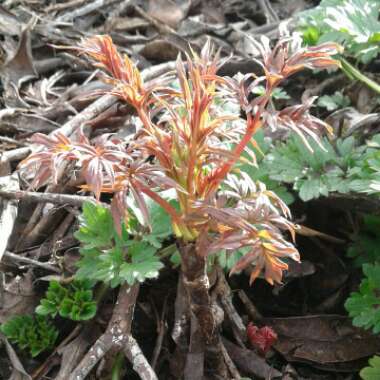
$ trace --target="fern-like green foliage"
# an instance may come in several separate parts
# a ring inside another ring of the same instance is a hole
[[[347,252],[347,256],[353,259],[355,266],[360,267],[366,263],[374,263],[380,260],[380,217],[375,215],[363,215],[363,224],[358,234],[355,238],[354,242],[349,248]]]
[[[318,6],[312,9],[302,12],[299,17],[299,23],[300,27],[303,32],[304,39],[307,44],[315,44],[330,41],[337,42],[345,47],[345,53],[358,59],[363,63],[367,63],[374,59],[380,51],[380,24],[379,20],[380,0],[322,0]]]
[[[365,144],[358,146],[353,136],[331,142],[326,138],[322,139],[322,149],[313,139],[307,139],[314,152],[309,151],[301,139],[296,135],[292,135],[284,142],[277,143],[267,152],[258,169],[252,168],[250,174],[254,179],[261,178],[263,183],[277,182],[277,188],[281,184],[290,184],[304,202],[324,196],[328,196],[330,192],[343,193],[353,192],[357,193],[376,194],[380,192],[380,135],[375,136]],[[276,191],[276,186],[269,187],[270,189]],[[280,190],[279,195],[282,195]]]
[[[364,380],[379,380],[380,378],[380,356],[375,356],[370,359],[369,360],[369,366],[364,368],[360,371],[360,377]]]
[[[0,329],[11,342],[16,344],[20,349],[28,352],[34,358],[42,352],[53,348],[58,336],[58,331],[55,327],[46,317],[37,315],[36,317],[28,315],[19,315],[21,316],[16,316],[1,325]]]
[[[276,193],[286,204],[290,205],[294,200],[294,196],[287,190],[286,186],[276,179],[271,178],[270,171],[270,167],[267,163],[267,155],[276,148],[270,138],[264,136],[262,129],[255,134],[255,140],[259,149],[252,146],[249,147],[255,154],[257,163],[256,167],[250,164],[241,164],[240,169],[246,173],[255,181],[259,181],[265,184],[267,189]],[[244,158],[250,160],[248,153],[243,153]]]
[[[345,303],[345,307],[349,314],[349,316],[353,318],[353,326],[362,327],[366,329],[372,328],[374,333],[380,333],[380,263],[375,264],[363,264],[363,272],[365,276],[360,285],[358,292],[352,293]]]
[[[62,317],[77,321],[92,319],[96,313],[97,307],[96,303],[93,299],[92,283],[86,279],[82,281],[75,281],[65,286],[56,281],[51,281],[48,289],[44,298],[40,301],[40,305],[36,309],[36,313],[40,315],[50,315],[54,317],[58,314]]]
[[[324,108],[328,111],[333,111],[337,109],[346,107],[350,105],[350,97],[343,95],[341,92],[337,91],[332,95],[324,95],[318,98],[317,106]]]
[[[156,254],[157,249],[161,246],[161,242],[169,233],[170,223],[164,223],[159,215],[162,211],[155,209],[152,201],[151,216],[153,222],[152,233],[148,235],[139,235],[133,226],[139,224],[131,218],[131,225],[123,227],[121,237],[115,229],[111,213],[107,208],[88,202],[83,205],[83,211],[80,217],[80,228],[74,235],[81,243],[81,258],[78,263],[79,268],[76,274],[77,280],[85,280],[102,281],[114,288],[125,281],[132,286],[136,281],[141,282],[148,278],[154,278],[158,276],[159,271],[163,266]],[[134,240],[130,238],[129,230],[133,229]]]

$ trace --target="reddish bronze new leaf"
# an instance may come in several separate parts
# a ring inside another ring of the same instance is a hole
[[[277,335],[273,329],[269,326],[265,326],[260,328],[256,326],[251,322],[247,325],[247,337],[250,343],[253,347],[257,348],[262,355],[265,355],[276,341],[278,339]]]
[[[49,180],[53,180],[56,184],[59,171],[61,167],[66,164],[67,161],[71,161],[76,159],[74,146],[68,138],[62,134],[58,133],[56,135],[49,137],[37,132],[31,137],[31,142],[44,146],[47,149],[33,153],[20,163],[20,167],[34,171],[35,175],[31,187],[38,188],[46,184]]]

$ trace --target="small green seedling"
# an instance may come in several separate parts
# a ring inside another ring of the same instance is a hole
[[[38,315],[34,317],[29,315],[19,315],[21,316],[16,316],[1,325],[0,329],[11,342],[16,344],[21,350],[26,351],[34,358],[42,352],[52,349],[58,336],[58,331],[56,328],[46,317]]]

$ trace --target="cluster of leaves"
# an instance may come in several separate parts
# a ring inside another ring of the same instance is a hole
[[[359,291],[352,293],[345,303],[346,308],[353,320],[355,326],[367,328],[373,328],[374,333],[380,332],[380,313],[378,312],[380,304],[380,265],[379,261],[380,255],[380,217],[375,215],[364,215],[362,226],[353,243],[347,252],[347,256],[354,259],[354,265],[362,268],[365,277],[362,281],[359,287]],[[380,357],[375,356],[369,360],[369,366],[364,368],[360,372],[360,377],[364,380],[374,380],[380,378]]]
[[[265,136],[264,131],[260,129],[255,136],[255,147],[251,146],[256,156],[257,165],[253,166],[248,164],[243,163],[238,167],[249,175],[252,180],[264,183],[269,190],[273,192],[289,206],[294,200],[293,195],[288,190],[286,186],[277,180],[270,179],[269,167],[266,163],[266,156],[275,149],[275,146],[272,139]],[[243,157],[247,157],[245,154]]]
[[[88,202],[83,205],[83,211],[80,217],[80,228],[74,235],[81,243],[81,258],[78,263],[79,268],[75,276],[80,280],[102,281],[114,288],[125,281],[132,286],[136,281],[143,282],[146,278],[156,278],[162,265],[156,253],[160,245],[160,240],[170,234],[170,224],[163,224],[164,219],[154,224],[156,228],[150,234],[142,235],[140,241],[138,233],[134,233],[135,239],[131,240],[127,228],[124,224],[120,235],[116,230],[110,210],[103,206]],[[160,218],[158,209],[156,208],[155,218]],[[131,217],[130,226],[135,221]]]
[[[45,298],[41,299],[40,304],[36,309],[37,314],[45,316],[50,315],[54,317],[58,314],[62,317],[77,321],[92,319],[96,313],[97,307],[96,303],[93,299],[92,283],[86,279],[82,281],[74,281],[65,286],[56,281],[51,281],[48,289],[46,293]]]
[[[285,184],[292,184],[302,200],[307,201],[325,196],[332,192],[345,193],[354,192],[370,194],[377,194],[380,189],[380,135],[375,135],[365,144],[357,146],[357,140],[352,136],[332,141],[324,137],[318,144],[309,137],[307,143],[313,150],[314,154],[311,154],[304,142],[298,135],[292,135],[284,142],[277,143],[265,156],[258,169],[252,169],[250,173],[254,177],[270,185],[268,180]]]
[[[46,317],[38,315],[34,317],[29,315],[20,315],[12,318],[3,324],[1,326],[1,330],[11,342],[17,344],[20,349],[29,352],[32,357],[39,355],[42,352],[53,348],[58,335],[58,331],[56,328]]]
[[[340,108],[344,108],[350,105],[351,102],[349,97],[344,95],[341,92],[337,91],[332,95],[324,95],[319,97],[317,103],[318,106],[324,108],[328,111],[333,111]]]
[[[149,226],[149,211],[147,197],[158,203],[169,216],[175,237],[186,242],[195,242],[199,255],[206,256],[225,250],[248,249],[231,271],[235,272],[253,266],[251,282],[264,270],[266,279],[271,283],[280,281],[288,259],[300,260],[298,251],[281,236],[284,230],[294,233],[288,208],[275,194],[260,183],[255,183],[244,173],[231,173],[259,129],[263,126],[275,129],[280,126],[317,139],[319,131],[327,125],[309,113],[312,101],[278,110],[268,104],[285,79],[305,68],[323,68],[336,67],[339,63],[330,57],[338,52],[338,46],[333,43],[303,48],[301,38],[281,38],[272,49],[269,39],[263,36],[261,41],[251,41],[262,56],[262,72],[259,76],[253,73],[233,78],[219,76],[217,72],[223,62],[207,42],[200,53],[187,58],[186,65],[179,56],[176,65],[176,76],[167,76],[145,83],[139,71],[129,58],[118,53],[110,37],[96,36],[83,41],[78,49],[89,57],[102,72],[106,81],[114,86],[112,93],[133,107],[142,125],[135,137],[125,141],[104,135],[92,141],[82,133],[69,139],[59,134],[49,137],[37,133],[32,140],[46,148],[34,153],[22,163],[24,169],[32,169],[35,188],[58,178],[59,170],[70,161],[81,175],[84,182],[83,189],[92,191],[99,200],[101,193],[112,193],[111,210],[115,227],[108,211],[96,206],[87,206],[77,237],[82,243],[79,277],[110,282],[113,287],[124,281],[131,283],[156,276],[161,264],[155,255],[156,247],[140,237],[130,240],[128,230],[137,214],[132,203],[138,208],[145,226]],[[216,103],[235,104],[237,111],[229,114],[221,112]],[[173,190],[178,207],[163,197],[162,191]],[[169,81],[177,80],[177,88],[169,87]],[[251,161],[256,158],[252,152]]]
[[[380,0],[322,0],[318,6],[314,8],[301,13],[299,23],[306,43],[311,45],[328,41],[334,41],[345,46],[345,53],[356,58],[362,62],[367,63],[374,59],[380,51],[380,24],[379,20]]]
[[[365,276],[360,285],[358,292],[352,293],[345,303],[345,307],[349,314],[349,316],[353,318],[353,326],[362,327],[366,329],[372,328],[374,333],[380,333],[380,307],[380,264],[364,264],[362,268]]]
[[[360,375],[363,380],[376,380],[380,378],[380,357],[375,355],[375,356],[370,359],[369,360],[369,366],[364,368],[360,371]]]

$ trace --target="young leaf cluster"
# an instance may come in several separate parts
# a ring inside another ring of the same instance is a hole
[[[374,59],[380,51],[380,24],[379,20],[380,0],[322,0],[318,6],[301,13],[299,23],[302,30],[305,42],[311,45],[328,41],[335,41],[345,47],[345,53],[356,58],[362,62],[367,63]]]
[[[360,285],[358,292],[352,293],[345,303],[345,307],[349,314],[349,316],[353,318],[353,326],[362,327],[366,329],[372,328],[374,333],[380,333],[380,264],[363,264],[363,272],[365,276]]]
[[[48,289],[46,293],[45,298],[41,299],[40,304],[36,309],[37,314],[45,316],[50,315],[54,317],[58,314],[62,317],[77,321],[92,319],[96,313],[97,307],[96,303],[93,299],[92,283],[89,281],[83,280],[85,281],[74,281],[65,286],[56,281],[51,281]]]
[[[0,326],[0,329],[11,342],[16,344],[21,350],[28,351],[32,357],[35,357],[42,352],[53,348],[58,335],[58,331],[56,328],[46,317],[38,315],[34,317],[29,315],[20,315],[12,318]]]
[[[82,189],[92,191],[98,200],[104,192],[112,195],[111,207],[115,232],[109,211],[99,209],[85,210],[77,237],[82,243],[79,277],[109,282],[113,287],[124,281],[131,283],[156,276],[161,265],[155,254],[157,247],[165,232],[159,232],[154,240],[144,238],[138,225],[149,226],[149,211],[148,198],[157,203],[169,216],[175,238],[186,243],[195,243],[195,249],[204,257],[223,250],[249,248],[248,253],[237,262],[232,273],[253,266],[251,282],[264,270],[268,283],[281,282],[282,271],[288,267],[282,259],[299,260],[298,250],[284,239],[282,233],[285,229],[294,235],[294,227],[291,222],[288,208],[276,195],[262,184],[253,182],[244,172],[232,173],[257,131],[262,127],[274,129],[281,127],[318,140],[318,133],[328,125],[309,113],[313,100],[276,110],[272,98],[286,96],[281,90],[282,82],[303,69],[319,69],[337,67],[340,63],[331,57],[341,49],[334,43],[326,43],[319,46],[303,47],[299,35],[279,39],[273,47],[268,37],[262,36],[260,41],[250,41],[261,56],[261,72],[232,77],[221,77],[218,73],[225,60],[215,53],[210,43],[206,43],[199,54],[194,52],[186,58],[186,63],[178,56],[175,71],[146,82],[143,76],[129,57],[119,53],[109,36],[96,36],[83,40],[77,50],[85,54],[101,72],[106,81],[113,86],[111,93],[134,108],[141,125],[136,135],[127,140],[106,135],[93,139],[80,132],[68,138],[59,132],[49,137],[38,133],[31,139],[44,147],[21,162],[26,174],[33,175],[33,186],[40,187],[52,181],[57,182],[59,172],[69,161],[83,181]],[[168,190],[174,191],[177,208],[161,194]],[[231,113],[221,112],[216,102],[235,105]],[[128,232],[134,223],[134,217],[139,221],[133,228],[138,232],[132,241]],[[178,85],[175,89],[168,85],[175,80]],[[139,212],[133,210],[133,202]]]
[[[154,278],[158,276],[159,269],[163,267],[156,253],[159,239],[166,235],[167,225],[158,227],[149,238],[140,240],[131,240],[124,225],[121,235],[118,234],[114,226],[113,219],[110,211],[105,207],[88,202],[83,205],[83,211],[80,217],[80,228],[74,235],[81,243],[79,266],[76,276],[79,280],[86,280],[101,281],[110,284],[111,287],[115,287],[126,281],[128,284],[132,285],[136,282],[142,282],[148,278]]]
[[[263,182],[267,182],[265,178],[285,184],[292,184],[294,190],[298,192],[300,198],[305,201],[325,196],[332,192],[343,193],[356,192],[370,194],[377,194],[380,189],[380,135],[376,135],[364,145],[357,145],[355,138],[352,136],[332,142],[325,138],[318,144],[309,138],[308,142],[314,151],[312,155],[299,136],[293,134],[285,141],[277,144],[267,153],[258,170],[252,170],[252,174],[255,178],[260,177]]]

